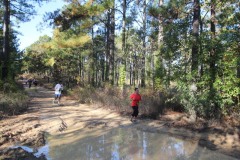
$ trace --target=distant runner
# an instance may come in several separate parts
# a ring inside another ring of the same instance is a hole
[[[27,80],[29,87],[30,88],[31,88],[32,82],[33,81],[31,77],[29,80],[28,78],[28,82]]]
[[[55,104],[56,99],[57,101],[57,103],[60,104],[61,94],[61,93],[63,89],[63,84],[62,86],[61,81],[58,82],[60,83],[57,83],[54,89],[55,89],[55,97],[53,101],[53,104]]]
[[[34,78],[32,83],[33,83],[35,87],[38,85],[38,81]]]
[[[130,95],[130,99],[132,100],[131,105],[131,106],[133,110],[132,117],[131,116],[131,121],[132,121],[137,118],[139,111],[138,112],[139,101],[141,101],[141,95],[139,93],[139,89],[137,88],[135,88],[135,92],[134,93]]]

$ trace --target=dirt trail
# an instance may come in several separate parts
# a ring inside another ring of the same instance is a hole
[[[11,146],[18,144],[20,145],[39,146],[44,145],[44,138],[41,133],[48,133],[52,135],[56,134],[60,134],[66,131],[70,128],[86,128],[100,127],[115,128],[121,126],[131,125],[141,130],[159,133],[157,132],[165,133],[196,141],[201,145],[207,146],[208,148],[216,150],[235,157],[240,158],[240,143],[238,134],[239,130],[235,132],[231,133],[215,134],[217,133],[199,133],[188,130],[169,127],[166,126],[164,121],[151,120],[147,119],[141,120],[134,124],[130,123],[129,117],[124,117],[113,111],[101,108],[96,105],[79,104],[77,101],[68,97],[62,97],[62,105],[53,104],[52,102],[53,92],[41,87],[33,87],[30,89],[26,89],[30,95],[31,99],[29,103],[29,110],[25,113],[21,115],[15,116],[2,120],[0,124],[0,132],[3,135],[0,144],[0,150],[6,150]]]
[[[107,110],[96,106],[92,106],[85,104],[80,104],[74,100],[67,97],[63,97],[60,105],[52,103],[54,92],[41,87],[33,88],[27,89],[27,90],[30,95],[31,99],[29,103],[29,109],[26,113],[8,118],[1,121],[0,128],[1,126],[0,132],[5,135],[9,135],[8,140],[9,143],[4,143],[0,148],[1,149],[8,147],[12,145],[17,142],[21,144],[26,142],[24,141],[32,141],[28,139],[34,139],[41,132],[47,132],[50,134],[58,134],[62,132],[71,126],[76,128],[87,127],[91,128],[91,126],[104,125],[109,127],[113,127],[121,125],[130,124],[129,119],[121,117],[113,111]]]

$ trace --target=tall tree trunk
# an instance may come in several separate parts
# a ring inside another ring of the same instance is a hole
[[[84,64],[84,60],[85,62],[84,56],[81,56],[81,60],[82,64],[81,62],[82,67],[81,65],[82,70],[82,74],[81,79],[82,84],[84,87],[85,79],[85,73],[84,69],[85,71]]]
[[[106,65],[105,77],[105,81],[107,81],[108,83],[109,79],[109,72],[110,68],[109,64],[110,65],[109,61],[110,57],[110,8],[107,13],[107,20],[106,35],[106,63],[105,67]]]
[[[93,24],[91,28],[92,42],[92,66],[91,70],[92,68],[92,75],[91,80],[92,86],[97,86],[98,80],[97,75],[98,77],[98,71],[97,73],[98,65],[98,56],[95,50],[95,47],[96,45],[94,41],[94,16],[91,16],[92,24]],[[91,2],[91,5],[93,5],[94,0],[89,1]]]
[[[144,87],[145,87],[145,64],[146,48],[146,29],[147,19],[147,15],[146,8],[147,10],[146,0],[144,0],[143,3],[143,50],[142,59],[142,63],[141,78],[141,86]]]
[[[194,78],[196,78],[199,74],[198,70],[199,52],[199,35],[200,17],[200,5],[199,0],[194,0],[193,16],[192,29],[193,27],[192,34],[193,38],[192,47],[192,63],[191,72]],[[191,119],[195,121],[196,119],[196,112],[194,107],[190,109],[191,117]]]
[[[83,59],[81,54],[80,51],[76,53],[78,58],[77,62],[78,66],[78,73],[75,75],[78,77],[77,80],[77,85],[83,85]]]
[[[215,64],[216,58],[215,60],[216,56],[216,51],[214,43],[215,43],[216,34],[216,30],[215,21],[216,21],[215,14],[215,0],[212,0],[211,3],[211,34],[212,44],[211,48],[212,46],[210,53],[210,78],[211,76],[210,83],[210,91],[213,92],[214,92],[213,89],[213,85],[215,81],[216,77],[216,71]]]
[[[239,53],[240,47],[240,43],[238,43],[238,51],[237,64],[237,78],[239,78],[240,80],[240,51]],[[240,92],[238,95],[238,104],[240,104]],[[238,26],[238,30],[239,32],[237,33],[240,33],[240,26]],[[240,82],[239,81],[238,86],[240,86]],[[238,37],[238,40],[240,40],[240,37]]]
[[[240,78],[240,52],[238,52],[238,56],[237,65],[237,78]],[[238,51],[240,51],[240,43],[238,43],[238,47]],[[240,33],[240,24],[238,27],[238,33]],[[238,37],[238,42],[240,41],[240,37]]]
[[[91,56],[92,60],[92,63],[91,61],[92,65],[91,64],[92,68],[90,69],[92,69],[91,82],[92,86],[96,86],[94,85],[98,82],[96,80],[95,82],[95,78],[96,68],[97,68],[96,65],[97,65],[96,61],[96,57],[95,53],[96,55],[94,48],[95,47],[94,44],[95,46],[94,41],[94,28],[93,30],[94,26],[94,24],[91,28],[92,42],[92,58]],[[92,15],[91,19],[93,23],[94,20],[94,17]]]
[[[150,53],[153,53],[151,55],[151,59],[149,69],[150,74],[151,72],[151,82],[148,84],[152,85],[153,90],[155,87],[154,81],[155,69],[155,64],[154,59],[155,61],[155,55],[153,54],[154,52],[153,45],[151,45],[151,49]],[[155,43],[152,41],[154,41],[152,38],[151,43],[151,44]]]
[[[162,23],[163,25],[163,20],[161,14],[159,14],[158,17],[159,24],[158,29],[159,27],[158,38],[158,48],[159,48],[162,42],[163,38],[163,27]],[[159,0],[158,6],[159,8],[163,5],[164,1],[165,0]]]
[[[1,67],[2,74],[1,76],[2,80],[6,80],[6,79],[8,76],[8,69],[10,53],[9,42],[9,32],[10,16],[10,4],[9,0],[4,0],[4,11],[3,28],[3,50],[1,58],[1,64],[0,62],[2,69]]]
[[[209,86],[210,90],[209,99],[211,99],[214,105],[213,106],[209,106],[210,111],[207,112],[214,115],[207,115],[210,117],[214,116],[216,118],[220,118],[221,114],[220,109],[215,99],[216,97],[216,93],[214,85],[216,78],[216,61],[217,55],[215,45],[216,47],[216,18],[215,16],[216,2],[217,1],[213,0],[211,2],[211,41],[212,41],[210,53],[210,81]]]
[[[129,78],[130,82],[129,80],[130,85],[132,85],[132,79],[133,75],[132,77],[133,73],[132,61],[132,57],[130,54],[129,59]]]
[[[153,65],[157,66],[153,68],[153,88],[155,88],[157,82],[158,83],[159,83],[159,79],[163,77],[162,74],[164,70],[163,61],[164,61],[163,58],[163,52],[162,54],[160,48],[163,43],[163,19],[161,13],[159,13],[158,18],[159,25],[158,28],[158,35],[157,46],[157,50],[159,53],[159,57],[157,57],[157,61],[156,61],[157,63]],[[163,6],[164,0],[159,0],[158,2],[158,6],[159,8]],[[154,58],[156,57],[153,57],[153,62],[155,62]]]
[[[116,86],[119,86],[119,79],[120,71],[119,73],[120,69],[120,63],[118,60],[115,64],[116,71],[115,72],[115,78],[116,76],[115,80]]]
[[[105,61],[102,57],[101,59],[101,63],[100,61],[101,65],[102,76],[101,74],[102,78],[101,76],[101,81],[104,81],[105,75]]]
[[[126,37],[125,39],[126,35],[126,8],[127,8],[126,4],[126,0],[123,0],[123,15],[122,30],[122,50],[124,55],[125,55],[126,47]]]
[[[127,3],[126,5],[127,1],[128,0],[123,0],[123,16],[122,31],[123,29],[122,34],[122,51],[124,56],[123,60],[124,66],[124,70],[126,74],[127,71],[127,61],[126,57],[127,59],[126,52],[126,17]],[[126,76],[123,83],[124,85],[126,81]]]
[[[200,46],[199,54],[201,58],[200,59],[201,68],[200,69],[200,78],[202,78],[204,71],[204,67],[203,63],[204,65],[203,61],[204,57],[203,50],[202,40],[200,38],[199,42],[200,44],[199,48]],[[200,23],[199,21],[200,25],[200,37],[202,35],[203,31],[203,25],[201,17],[200,19]],[[199,9],[201,10],[201,8]],[[199,12],[201,13],[201,11]]]
[[[192,52],[192,68],[191,68],[193,76],[198,70],[198,59],[199,55],[198,57],[199,51],[199,29],[200,13],[200,7],[199,0],[194,0],[194,8],[193,13],[194,11],[193,18],[192,28],[193,27],[192,33],[193,37]]]
[[[135,87],[136,82],[135,84],[136,80],[136,73],[137,75],[136,70],[136,64],[137,60],[136,55],[136,49],[132,50],[135,52],[133,52],[132,65],[133,63],[132,72],[133,70],[132,75],[132,83]]]
[[[112,85],[114,85],[115,76],[114,72],[115,74],[115,67],[114,65],[115,57],[114,53],[115,55],[115,7],[114,9],[115,5],[115,0],[113,0],[113,4],[110,15],[110,24],[111,22],[110,29],[111,27],[110,32],[110,38],[109,36],[110,44],[110,80]]]

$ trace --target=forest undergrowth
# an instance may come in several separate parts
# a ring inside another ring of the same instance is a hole
[[[169,125],[188,127],[198,129],[202,129],[211,126],[221,125],[224,126],[240,127],[240,115],[235,112],[231,114],[225,115],[223,113],[219,119],[214,118],[210,118],[204,117],[199,114],[193,116],[186,106],[184,106],[174,99],[179,95],[178,91],[173,87],[172,89],[166,90],[163,92],[157,91],[151,88],[140,88],[140,93],[142,97],[142,101],[140,103],[140,118],[147,118],[159,120],[169,121]],[[130,115],[132,111],[130,104],[131,102],[129,97],[131,93],[133,93],[134,88],[131,86],[118,87],[118,86],[105,85],[104,87],[94,87],[87,85],[83,87],[77,86],[73,88],[68,88],[65,84],[65,88],[63,92],[63,96],[68,96],[72,97],[80,103],[93,104],[104,108],[113,110],[119,113],[124,116],[126,115]],[[13,82],[15,83],[1,83],[0,100],[0,116],[1,120],[4,116],[10,116],[20,114],[28,109],[28,105],[29,97],[24,90],[22,83]],[[45,79],[38,77],[39,85],[51,90],[55,87],[53,82],[48,83]],[[174,115],[173,118],[170,115]]]
[[[168,125],[179,127],[185,127],[198,130],[202,130],[208,128],[219,126],[219,127],[223,128],[227,126],[236,127],[240,127],[240,114],[235,114],[222,115],[219,119],[213,118],[209,118],[198,115],[193,116],[185,107],[175,101],[171,101],[177,92],[176,90],[171,90],[163,92],[157,92],[152,89],[148,88],[143,88],[139,90],[142,97],[142,101],[140,103],[140,118],[149,118],[151,119],[169,121]],[[129,96],[133,91],[134,87],[120,87],[106,86],[103,88],[96,88],[88,86],[83,87],[76,87],[72,90],[68,92],[69,95],[79,101],[79,103],[87,103],[97,105],[104,108],[114,110],[119,113],[123,115],[130,115],[132,111],[130,104],[130,100]]]
[[[12,82],[4,83],[0,81],[0,119],[1,119],[6,116],[10,116],[19,114],[27,110],[28,108],[28,102],[29,98],[27,94],[24,90],[23,86],[19,83],[15,82]]]

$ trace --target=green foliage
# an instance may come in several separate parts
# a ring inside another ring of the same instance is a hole
[[[217,78],[215,84],[216,91],[219,95],[221,98],[221,100],[219,104],[225,114],[228,113],[228,114],[232,111],[231,108],[235,106],[233,105],[239,105],[240,102],[239,101],[238,97],[240,93],[240,87],[235,87],[238,86],[240,84],[240,80],[236,75],[236,70],[231,69],[233,68],[237,68],[237,59],[235,58],[230,58],[234,56],[234,52],[225,52],[223,56],[223,61],[221,62],[221,66],[219,66],[219,71],[220,73]]]
[[[32,16],[36,14],[36,12],[34,9],[35,5],[38,4],[40,5],[42,1],[49,1],[47,0],[31,0],[27,1],[17,0],[12,1],[8,0],[9,1],[1,1],[0,4],[0,13],[1,17],[4,17],[0,20],[1,22],[0,27],[1,29],[0,34],[1,32],[0,41],[0,45],[3,49],[2,48],[3,53],[0,53],[0,59],[1,59],[0,63],[1,69],[0,69],[2,73],[0,78],[6,80],[6,79],[11,80],[13,80],[15,76],[21,72],[20,70],[21,66],[21,54],[22,54],[18,49],[19,46],[17,36],[19,33],[15,31],[15,30],[12,26],[20,22],[25,22],[29,21]],[[5,8],[9,8],[9,11],[5,11]],[[5,25],[5,29],[3,29],[2,25]],[[5,43],[2,42],[5,41]],[[6,16],[3,15],[5,14]],[[14,17],[13,19],[11,18]]]
[[[190,114],[198,114],[198,116],[202,116],[206,117],[205,106],[207,104],[203,104],[208,101],[206,101],[208,96],[206,96],[206,93],[202,93],[198,91],[195,89],[196,85],[197,84],[185,83],[181,81],[178,81],[177,87],[177,91],[173,99],[169,100],[171,101],[179,103],[184,108],[185,112],[189,113]]]
[[[33,15],[34,16],[36,13],[35,6],[36,4],[40,5],[42,2],[47,1],[49,0],[30,0],[26,1],[18,0],[13,0],[15,1],[10,1],[11,8],[11,12],[14,17],[20,21],[25,22],[30,21]]]
[[[222,1],[216,4],[216,21],[213,21],[209,15],[211,8],[211,4],[207,1],[201,1],[201,9],[199,25],[199,37],[193,37],[192,33],[193,23],[192,24],[194,3],[188,3],[184,0],[179,1],[175,0],[164,1],[163,5],[159,7],[156,0],[149,2],[147,8],[147,22],[142,15],[144,9],[142,1],[127,1],[126,12],[125,36],[124,43],[125,43],[124,50],[122,50],[122,42],[123,34],[121,18],[122,6],[115,5],[113,0],[102,0],[100,1],[85,1],[80,4],[78,1],[70,1],[69,5],[56,14],[49,15],[54,19],[54,23],[57,28],[54,32],[54,36],[42,38],[27,49],[24,58],[25,69],[31,72],[53,75],[54,79],[62,79],[66,82],[75,85],[100,87],[104,86],[105,88],[94,89],[90,87],[76,89],[75,94],[79,96],[80,101],[87,102],[92,102],[93,97],[99,97],[99,101],[110,105],[112,99],[119,108],[127,104],[126,97],[121,97],[121,92],[130,93],[125,87],[129,85],[133,87],[141,84],[141,71],[146,71],[147,75],[146,80],[147,88],[154,87],[154,92],[145,91],[150,94],[144,94],[144,99],[148,99],[147,107],[145,112],[153,112],[160,113],[159,108],[171,105],[180,108],[184,108],[185,112],[208,118],[218,118],[223,115],[230,114],[232,111],[239,112],[239,97],[240,93],[239,88],[239,56],[239,9],[237,0],[226,1]],[[193,72],[192,65],[192,48],[195,43],[197,47],[197,63]],[[110,87],[108,83],[110,76],[114,75],[114,79],[121,88],[121,90],[116,89],[114,85]],[[120,15],[115,27],[110,25],[113,18],[111,14],[112,11]],[[156,93],[163,93],[164,97],[162,102]],[[216,26],[216,32],[212,31],[210,26]],[[110,32],[114,29],[116,29],[115,36]],[[192,85],[196,86],[197,90],[191,90]],[[144,22],[147,30],[143,31]],[[119,96],[124,103],[118,101]],[[110,94],[110,97],[100,94]],[[115,65],[111,66],[110,59]],[[149,103],[152,99],[155,103]],[[142,43],[146,43],[146,48]],[[195,38],[199,40],[196,43]]]
[[[126,77],[126,71],[125,66],[121,66],[119,70],[119,86],[123,87],[125,85]]]

